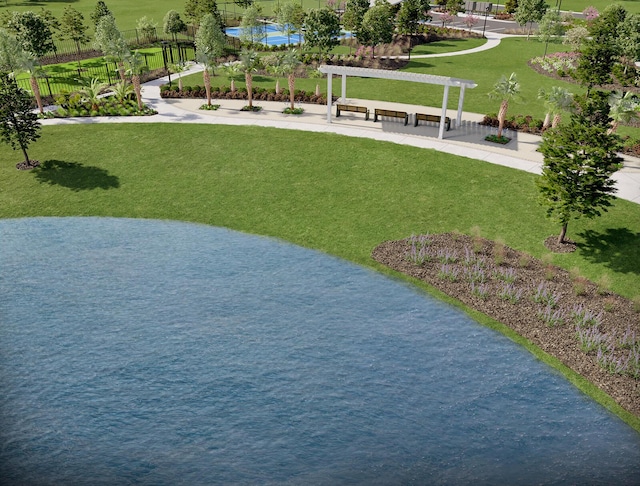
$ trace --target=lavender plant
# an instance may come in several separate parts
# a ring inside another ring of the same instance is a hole
[[[610,341],[610,337],[608,334],[601,332],[597,326],[594,326],[586,328],[576,326],[576,335],[580,344],[580,347],[583,352],[588,353],[598,349],[604,346],[606,347]]]
[[[564,324],[565,320],[565,312],[561,309],[554,309],[551,305],[547,305],[542,311],[538,312],[538,317],[549,327],[556,327]]]
[[[508,301],[515,305],[521,298],[523,292],[521,288],[516,288],[514,284],[509,282],[503,282],[501,287],[498,292],[498,296],[503,300]]]
[[[486,282],[487,278],[485,270],[477,263],[472,266],[464,268],[464,278],[472,283],[477,282],[482,283]]]
[[[453,282],[457,281],[459,274],[459,269],[454,266],[444,262],[441,266],[438,276],[439,278],[449,280]]]
[[[547,284],[545,282],[541,282],[538,286],[533,296],[534,302],[544,304],[553,308],[556,307],[560,298],[560,294],[557,292],[553,292],[549,289]]]
[[[458,260],[457,254],[454,250],[444,249],[439,249],[436,254],[436,258],[442,263],[446,264],[450,263],[454,263]]]
[[[590,309],[585,307],[581,304],[577,304],[579,305],[575,305],[571,312],[571,316],[575,323],[579,327],[588,327],[599,326],[602,322],[602,312],[597,314]]]
[[[484,283],[472,281],[471,284],[471,293],[477,297],[482,298],[480,299],[487,300],[489,292],[488,285]]]
[[[495,272],[495,277],[505,282],[509,283],[513,283],[516,279],[516,270],[511,267],[506,268],[498,268]]]

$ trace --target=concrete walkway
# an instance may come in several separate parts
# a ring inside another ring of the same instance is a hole
[[[373,139],[435,150],[454,155],[463,156],[525,171],[540,174],[543,160],[542,156],[537,150],[541,140],[539,136],[506,130],[505,135],[513,140],[504,146],[484,141],[484,137],[496,130],[478,124],[484,115],[463,112],[461,127],[452,127],[443,140],[437,139],[438,129],[436,124],[413,126],[412,122],[405,126],[399,121],[371,121],[365,121],[362,114],[348,113],[336,118],[332,116],[332,124],[326,121],[326,105],[301,104],[305,111],[302,115],[286,115],[281,112],[289,103],[254,101],[254,105],[261,106],[262,110],[258,112],[244,112],[239,109],[246,105],[246,100],[214,100],[221,107],[215,111],[198,110],[204,100],[192,99],[161,99],[159,86],[168,82],[165,77],[145,84],[143,90],[144,103],[158,111],[158,115],[149,117],[106,117],[66,119],[44,119],[42,125],[57,125],[87,123],[190,123],[272,127],[311,132],[332,133],[348,136]],[[612,176],[616,181],[617,197],[640,204],[640,159],[626,157],[624,168]],[[423,112],[439,115],[439,108],[434,108],[368,100],[348,99],[347,103],[366,106],[373,112],[374,108],[393,109],[410,113]],[[184,75],[202,71],[201,66],[193,65]],[[447,114],[454,120],[456,114],[453,109]]]

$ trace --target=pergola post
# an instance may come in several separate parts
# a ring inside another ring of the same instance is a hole
[[[327,122],[331,124],[331,120],[332,114],[331,115],[332,102],[332,74],[328,72],[327,77]]]
[[[342,74],[341,94],[342,103],[346,103],[346,92],[347,76],[346,74]]]
[[[445,85],[444,90],[442,109],[441,113],[441,117],[439,127],[438,139],[443,139],[444,137],[445,120],[447,111],[448,98],[449,90],[449,85]]]
[[[457,129],[461,124],[461,122],[463,106],[465,91],[465,85],[461,85],[460,90],[458,108],[456,122],[455,128]]]

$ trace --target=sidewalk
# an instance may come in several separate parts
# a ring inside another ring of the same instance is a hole
[[[537,150],[541,140],[540,136],[510,131],[504,133],[512,139],[505,147],[485,141],[484,137],[496,130],[479,124],[484,115],[464,112],[461,125],[446,132],[443,140],[437,139],[438,129],[435,124],[414,126],[411,122],[405,127],[401,121],[383,121],[373,122],[373,114],[367,122],[362,114],[346,113],[337,118],[333,109],[331,124],[327,122],[327,105],[300,104],[305,110],[302,115],[286,115],[282,113],[289,103],[254,101],[254,105],[261,106],[262,110],[258,112],[244,112],[239,109],[246,105],[246,100],[213,100],[221,107],[215,111],[198,110],[204,101],[200,99],[161,99],[159,86],[168,82],[165,77],[145,84],[143,90],[144,103],[158,111],[158,115],[150,117],[105,117],[70,119],[44,119],[42,125],[89,123],[191,123],[262,126],[325,133],[333,133],[348,136],[373,139],[435,150],[539,174],[542,167],[543,157]],[[640,204],[640,159],[626,157],[624,168],[614,174],[617,190],[617,197]],[[374,108],[393,109],[410,113],[427,112],[439,115],[439,108],[427,108],[419,106],[368,100],[348,99],[346,103],[366,106],[373,112]],[[201,66],[193,66],[185,74],[201,71]],[[456,112],[451,109],[448,115],[455,121]]]

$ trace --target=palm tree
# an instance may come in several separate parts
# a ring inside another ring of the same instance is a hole
[[[91,103],[91,111],[98,111],[99,107],[100,95],[106,92],[109,84],[103,82],[96,78],[92,78],[84,87],[79,90],[79,94],[82,95],[84,101]]]
[[[551,127],[554,128],[559,124],[561,117],[561,112],[569,110],[573,103],[573,94],[566,89],[561,87],[553,86],[549,92],[546,92],[542,87],[538,93],[538,99],[543,100],[547,111],[543,124],[542,130],[547,129],[551,122]],[[553,121],[551,121],[551,117],[553,114]]]
[[[120,81],[115,85],[109,88],[110,91],[120,103],[124,103],[134,91],[132,84],[131,84],[126,81]]]
[[[252,98],[252,89],[253,73],[257,71],[260,64],[260,59],[257,52],[255,50],[243,49],[240,55],[239,69],[244,73],[248,99],[248,107],[251,111],[253,109]]]
[[[504,74],[494,86],[493,90],[489,94],[490,97],[494,99],[501,99],[501,103],[498,115],[499,126],[497,136],[501,138],[508,107],[510,100],[517,100],[519,97],[520,87],[515,72],[507,78]]]
[[[198,30],[195,37],[196,55],[198,62],[202,62],[204,66],[203,75],[203,79],[207,96],[207,105],[211,107],[211,78],[217,58],[221,57],[224,53],[225,39],[224,35],[219,24],[213,15],[209,13],[202,17]]]
[[[281,91],[280,86],[280,76],[286,75],[285,68],[283,61],[284,53],[280,52],[268,57],[264,59],[265,64],[267,64],[266,69],[272,74],[276,77],[276,89],[275,87],[276,94],[280,94]]]
[[[146,65],[143,57],[137,50],[125,58],[125,61],[128,67],[127,74],[130,75],[137,101],[138,109],[143,110],[144,106],[142,102],[141,89],[141,83],[140,76],[146,69]]]
[[[633,120],[640,117],[640,100],[631,92],[629,91],[625,93],[619,92],[614,92],[610,95],[609,100],[610,111],[608,115],[612,118],[611,125],[607,132],[609,134],[614,134],[620,124],[627,124]]]
[[[301,64],[298,53],[295,49],[289,49],[282,58],[282,72],[287,75],[291,111],[294,109],[295,93],[295,75],[297,67]]]
[[[25,72],[30,75],[30,85],[37,103],[38,108],[41,115],[44,111],[41,95],[37,78],[43,71],[36,58],[23,49],[22,45],[18,42],[16,38],[3,29],[0,29],[0,70],[12,73]]]
[[[225,74],[230,80],[230,88],[232,93],[236,92],[236,88],[235,83],[236,80],[241,80],[244,76],[242,69],[239,62],[232,62],[220,66]]]

